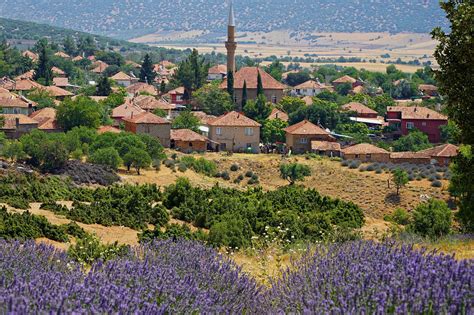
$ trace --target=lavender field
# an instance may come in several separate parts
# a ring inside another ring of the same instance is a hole
[[[284,273],[281,279],[274,280],[269,288],[261,286],[230,260],[211,249],[196,242],[167,240],[133,249],[124,257],[114,259],[105,263],[97,262],[87,272],[64,253],[44,245],[37,245],[31,242],[25,243],[0,241],[0,313],[117,313],[162,314],[167,313],[290,314],[383,314],[387,313],[408,314],[472,314],[474,310],[474,260],[458,261],[449,256],[415,251],[410,247],[391,244],[377,244],[370,242],[356,242],[319,247],[307,254]]]

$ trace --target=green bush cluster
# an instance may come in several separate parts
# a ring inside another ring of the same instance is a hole
[[[179,160],[182,165],[183,163],[186,167],[191,169],[198,173],[200,173],[211,177],[216,175],[217,171],[217,166],[215,162],[206,159],[201,157],[197,159],[191,156],[184,156]]]
[[[334,226],[345,227],[349,229],[360,228],[364,222],[364,216],[362,210],[354,204],[321,196],[317,191],[294,185],[286,187],[270,192],[265,192],[260,188],[254,187],[244,191],[216,186],[207,190],[192,186],[187,179],[181,178],[174,184],[166,187],[163,200],[163,205],[170,210],[175,218],[191,223],[196,227],[210,229],[209,242],[214,245],[219,246],[244,247],[249,245],[252,236],[262,236],[266,232],[265,227],[274,228],[281,227],[280,223],[286,228],[284,237],[289,240],[320,240],[330,233]]]
[[[68,256],[82,264],[87,265],[91,265],[94,261],[99,260],[106,261],[114,258],[118,256],[124,256],[131,251],[128,245],[120,245],[116,242],[112,244],[102,244],[98,238],[94,235],[87,233],[81,238],[79,238],[75,244],[69,247],[68,252]]]
[[[164,226],[163,229],[156,228],[153,230],[146,230],[139,234],[140,242],[150,242],[156,239],[179,239],[181,238],[191,240],[196,240],[206,242],[209,236],[200,229],[194,232],[192,231],[190,227],[184,224],[180,225],[174,223],[169,225]]]
[[[20,214],[18,213],[8,213],[6,207],[2,207],[0,210],[0,238],[11,239],[35,239],[43,237],[60,242],[67,242],[69,239],[66,231],[63,227],[54,225],[48,222],[47,219],[41,216],[34,215],[27,211]]]

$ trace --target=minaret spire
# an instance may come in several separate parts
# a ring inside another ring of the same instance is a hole
[[[237,47],[237,43],[235,41],[235,18],[233,4],[232,0],[230,0],[229,10],[228,31],[228,38],[225,44],[226,45],[227,53],[227,71],[230,72],[235,73],[235,52]]]

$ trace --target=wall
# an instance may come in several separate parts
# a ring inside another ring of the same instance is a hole
[[[245,152],[247,148],[249,143],[254,153],[260,153],[260,148],[259,146],[260,142],[260,127],[252,127],[255,133],[251,136],[245,136],[245,127],[222,126],[222,135],[216,135],[216,129],[220,126],[210,126],[209,137],[212,140],[222,144],[218,149],[222,151]],[[216,144],[212,144],[212,148],[216,149]]]
[[[196,141],[192,142],[186,141],[175,141],[174,144],[174,148],[180,150],[180,151],[185,153],[200,152],[205,152],[207,149],[207,142],[205,141]],[[189,145],[191,144],[192,146]]]
[[[125,131],[140,134],[147,134],[154,137],[158,138],[161,144],[165,147],[170,147],[170,136],[171,124],[137,124],[129,122],[125,122]]]
[[[383,153],[372,154],[369,156],[365,154],[355,155],[357,154],[344,154],[343,152],[343,155],[344,159],[349,160],[358,160],[364,162],[390,162],[390,154],[388,153]]]
[[[311,141],[327,141],[331,142],[335,140],[328,135],[294,135],[287,133],[286,136],[286,142],[288,149],[292,149],[293,153],[300,154],[306,153],[307,152],[311,152]],[[308,139],[307,143],[301,143],[301,139],[302,139],[304,138]]]
[[[423,120],[403,119],[401,126],[402,135],[407,135],[411,130],[407,128],[407,123],[410,122],[414,124],[414,129],[417,129],[428,135],[429,141],[432,143],[442,143],[441,136],[441,132],[440,127],[448,124],[446,120]]]

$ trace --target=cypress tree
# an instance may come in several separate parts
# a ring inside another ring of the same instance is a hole
[[[160,86],[160,92],[161,94],[165,94],[166,90],[166,84],[164,80],[162,80]]]
[[[139,81],[142,82],[146,83],[151,84],[153,83],[155,79],[157,74],[154,70],[153,64],[149,54],[146,54],[140,70]]]
[[[108,96],[110,95],[112,91],[111,86],[109,79],[105,76],[104,76],[100,78],[98,83],[97,86],[97,93],[96,91],[97,96]]]
[[[234,101],[234,78],[232,70],[227,73],[227,91],[230,96],[232,100],[233,103]]]
[[[262,80],[261,76],[259,71],[258,70],[257,85],[257,96],[260,95],[264,94],[264,92]]]
[[[244,80],[242,96],[242,98],[241,109],[242,111],[245,106],[246,105],[248,96],[247,95],[247,85],[245,80]]]
[[[36,81],[40,80],[42,84],[48,86],[52,84],[53,77],[53,73],[51,67],[50,57],[50,53],[47,40],[40,40],[37,45],[38,45],[38,54],[39,56],[37,68],[36,67],[34,78]]]

